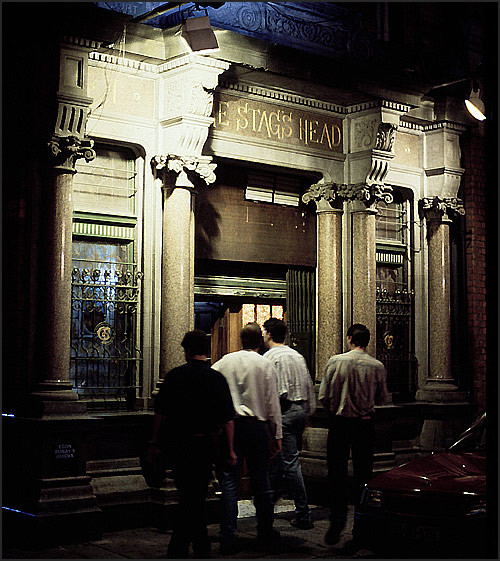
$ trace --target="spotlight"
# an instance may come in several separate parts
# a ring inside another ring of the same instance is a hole
[[[468,110],[473,117],[478,120],[482,121],[486,119],[485,112],[485,106],[483,102],[480,97],[480,91],[478,87],[474,90],[474,85],[469,98],[465,100],[465,104]]]
[[[196,17],[188,18],[182,26],[181,36],[185,41],[191,51],[205,54],[217,51],[219,48],[215,34],[211,28],[209,18],[208,16],[204,16],[200,17]]]

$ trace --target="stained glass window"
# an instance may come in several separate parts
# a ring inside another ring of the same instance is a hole
[[[242,326],[246,325],[247,323],[256,322],[262,328],[265,321],[272,317],[283,319],[284,309],[283,311],[283,306],[279,305],[259,304],[243,304],[242,309]]]

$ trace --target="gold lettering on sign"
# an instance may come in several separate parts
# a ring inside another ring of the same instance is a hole
[[[239,98],[231,94],[216,93],[216,102],[214,106],[214,128],[225,132],[278,141],[285,141],[288,145],[303,146],[329,151],[342,151],[342,122],[340,118],[327,115],[317,115],[307,111],[297,109],[293,111],[275,104]]]

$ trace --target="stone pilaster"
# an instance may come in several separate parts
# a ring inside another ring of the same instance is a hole
[[[155,176],[162,181],[163,195],[163,237],[162,260],[162,285],[160,351],[160,378],[163,378],[168,371],[184,362],[184,353],[180,344],[185,333],[194,328],[194,205],[195,183],[211,184],[215,181],[214,171],[216,164],[211,163],[211,157],[189,158],[171,155],[154,157],[151,163]]]
[[[317,214],[317,256],[318,260],[317,267],[317,354],[316,361],[317,367],[316,382],[321,381],[326,363],[332,355],[341,353],[343,349],[342,343],[344,336],[342,332],[343,323],[342,302],[342,200],[338,195],[337,185],[331,184],[314,184],[303,196],[303,201],[307,203],[313,200],[316,204]]]
[[[428,244],[428,265],[429,353],[429,373],[424,387],[419,389],[416,396],[418,400],[438,402],[445,402],[461,400],[465,399],[465,394],[459,391],[451,375],[451,371],[450,276],[450,246],[449,235],[450,213],[465,214],[462,202],[456,198],[443,198],[435,197],[422,199],[420,209],[426,220]]]

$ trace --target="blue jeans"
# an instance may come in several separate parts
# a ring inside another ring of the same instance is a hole
[[[221,543],[230,543],[234,541],[237,527],[238,505],[238,497],[243,459],[246,458],[253,494],[254,505],[256,509],[257,525],[257,532],[259,536],[264,537],[272,531],[274,516],[274,506],[272,500],[272,492],[269,480],[270,433],[267,422],[258,421],[254,418],[248,418],[238,417],[235,421],[234,448],[238,459],[237,466],[222,466],[218,473],[218,477],[221,490],[221,512],[220,535]]]
[[[302,436],[304,431],[307,418],[304,402],[291,402],[289,409],[282,413],[282,424],[283,430],[282,451],[277,458],[277,484],[290,494],[294,501],[296,519],[302,521],[309,521],[310,517],[310,510],[308,504],[307,494],[302,474],[299,454],[302,447]]]

